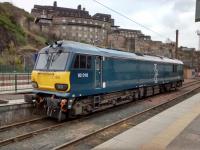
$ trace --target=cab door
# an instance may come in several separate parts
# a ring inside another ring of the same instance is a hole
[[[102,56],[95,56],[95,88],[102,88]]]

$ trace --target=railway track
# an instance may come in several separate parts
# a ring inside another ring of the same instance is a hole
[[[3,146],[8,145],[17,141],[21,141],[32,137],[35,135],[44,133],[46,131],[52,130],[57,128],[58,130],[58,127],[62,127],[69,124],[69,123],[73,124],[81,122],[81,120],[86,120],[93,117],[100,115],[98,114],[106,113],[106,111],[102,111],[97,113],[74,120],[61,123],[56,122],[55,120],[49,120],[46,118],[42,118],[34,119],[29,121],[23,122],[16,124],[11,125],[2,127],[0,129],[0,135],[2,135],[6,133],[10,130],[11,133],[14,128],[16,132],[16,128],[25,128],[31,124],[32,124],[33,127],[35,123],[37,124],[43,124],[43,126],[39,125],[38,126],[38,128],[32,128],[26,132],[22,133],[24,134],[17,134],[13,136],[7,137],[9,136],[1,137],[0,140],[0,147]],[[176,101],[172,99],[167,101],[169,101],[169,102],[164,103],[153,107],[136,114],[130,117],[125,118],[115,123],[106,126],[93,132],[78,138],[79,139],[74,139],[57,147],[54,148],[56,149],[65,148],[69,148],[74,147],[77,143],[82,142],[88,138],[95,138],[93,137],[98,135],[96,134],[103,134],[102,130],[103,131],[106,131],[111,129],[113,127],[117,125],[124,125],[128,128],[121,128],[117,131],[122,131],[137,124],[135,122],[133,123],[127,122],[128,120],[132,120],[134,116],[136,118],[140,118],[142,114],[148,113],[152,114],[154,113],[149,111],[153,110],[157,112],[160,108],[161,105],[164,107],[164,105],[169,105],[170,101],[171,101]],[[186,89],[192,86],[200,84],[200,80],[195,82],[190,82],[184,85],[180,90],[182,89]],[[186,95],[197,89],[197,86],[196,87],[189,91],[185,92],[182,96]],[[180,95],[178,96],[171,96],[176,98],[173,99],[177,99]],[[146,100],[145,98],[144,101]]]
[[[98,145],[125,131],[148,119],[161,112],[175,105],[180,102],[181,102],[186,98],[190,97],[194,92],[194,91],[199,88],[195,88],[177,97],[175,97],[169,100],[158,105],[138,113],[123,119],[119,121],[104,127],[100,129],[76,139],[69,142],[64,143],[58,146],[53,148],[53,150],[68,149],[89,149],[93,148]],[[188,85],[181,88],[181,89],[189,87],[200,83],[200,81],[196,82],[190,83]]]
[[[187,84],[182,84],[184,85],[180,88],[179,89],[187,88],[187,87],[195,85],[199,83],[200,83],[200,79],[195,81],[194,81],[186,83]]]
[[[0,127],[0,132],[11,129],[12,128],[21,126],[35,122],[42,120],[43,120],[47,117],[39,117],[41,118],[37,118],[25,121],[11,124],[9,125],[7,125]]]
[[[0,146],[6,145],[13,142],[22,140],[27,138],[44,131],[52,129],[50,128],[53,127],[58,126],[61,124],[57,124],[57,122],[50,119],[46,117],[40,117],[42,118],[38,118],[22,122],[16,123],[17,124],[13,124],[6,126],[4,126],[0,128]]]

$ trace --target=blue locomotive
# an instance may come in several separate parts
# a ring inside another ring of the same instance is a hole
[[[32,84],[36,98],[36,103],[44,105],[47,112],[47,115],[61,120],[79,115],[83,115],[117,105],[163,92],[182,86],[183,78],[183,64],[181,61],[164,57],[152,56],[136,53],[131,53],[117,50],[100,48],[95,46],[71,41],[59,41],[40,50],[32,74]]]

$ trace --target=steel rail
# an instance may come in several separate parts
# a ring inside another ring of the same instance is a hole
[[[98,138],[98,136],[97,135],[101,133],[103,134],[105,131],[109,130],[109,131],[113,129],[113,128],[117,128],[119,130],[120,125],[127,123],[127,124],[130,123],[131,120],[138,118],[145,115],[146,114],[151,114],[153,110],[154,111],[157,111],[157,113],[167,109],[168,107],[164,109],[160,109],[164,106],[166,107],[166,105],[172,103],[176,102],[176,100],[189,94],[195,91],[196,90],[200,89],[200,85],[199,87],[193,88],[192,90],[185,92],[182,94],[178,96],[168,100],[167,101],[160,104],[156,106],[154,106],[143,111],[128,117],[114,123],[97,130],[93,132],[76,139],[73,140],[69,142],[63,143],[63,144],[53,148],[53,150],[66,149],[70,147],[76,146],[79,142],[87,140],[87,138],[94,139],[91,137]],[[136,124],[132,124],[131,122],[132,126],[138,125]],[[86,143],[88,142],[83,142]]]
[[[46,119],[48,117],[39,117],[41,118],[37,118],[25,121],[11,124],[9,125],[7,125],[0,127],[0,132],[4,130],[5,130],[16,127],[23,126],[23,125],[35,122]]]
[[[107,126],[94,132],[80,138],[74,140],[70,142],[65,143],[60,146],[54,148],[54,149],[58,149],[62,148],[66,146],[72,145],[73,143],[77,143],[77,142],[82,140],[86,138],[96,134],[106,129],[111,128],[111,127],[124,122],[127,120],[132,118],[138,116],[143,113],[148,112],[153,109],[155,109],[162,105],[163,105],[171,101],[172,100],[176,99],[184,95],[186,95],[199,88],[200,88],[200,87],[197,87],[181,95],[171,99],[166,102],[163,103],[148,109],[129,117],[123,119],[117,122]],[[0,141],[0,147],[6,145],[7,145],[16,141],[20,141],[31,137],[37,134],[60,127],[70,122],[64,122],[54,125],[37,130],[27,133],[10,138]],[[38,119],[34,119],[30,121],[27,121],[20,123],[10,125],[3,127],[0,128],[0,131],[6,129],[11,128],[17,126],[21,126],[21,125],[36,121]],[[88,118],[88,116],[84,117],[80,119]],[[200,82],[200,81],[195,83],[193,83],[196,84]],[[188,87],[192,86],[194,84],[190,85]],[[39,121],[40,118],[38,118]],[[186,86],[185,88],[187,88]],[[75,121],[77,121],[76,119]]]

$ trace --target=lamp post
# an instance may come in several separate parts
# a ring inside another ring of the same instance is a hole
[[[198,50],[200,50],[200,31],[198,29],[196,32],[199,39],[197,40],[199,40],[198,43]]]

